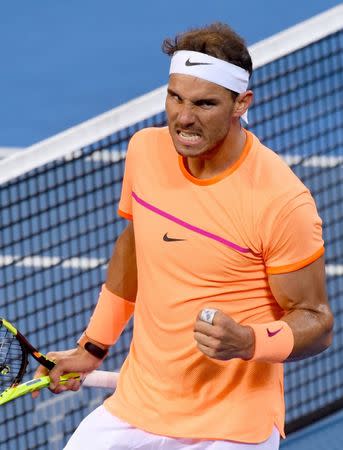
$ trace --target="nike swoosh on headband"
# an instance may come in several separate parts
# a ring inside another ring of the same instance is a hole
[[[200,62],[192,62],[191,63],[190,58],[188,58],[185,63],[186,66],[190,66],[203,65],[212,65],[212,63]]]

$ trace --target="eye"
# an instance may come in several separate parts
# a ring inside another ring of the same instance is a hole
[[[182,101],[181,97],[176,93],[172,92],[168,92],[168,96],[175,101],[179,103]]]
[[[196,106],[198,106],[202,108],[209,109],[216,105],[216,102],[212,100],[208,100],[204,99],[196,102]]]
[[[182,103],[182,99],[178,94],[174,94],[173,96],[174,100],[178,103]]]

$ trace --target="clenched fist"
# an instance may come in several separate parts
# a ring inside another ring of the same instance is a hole
[[[194,337],[200,351],[210,358],[221,360],[229,360],[235,358],[239,358],[247,361],[253,357],[255,340],[254,333],[251,327],[247,326],[243,326],[239,324],[219,310],[202,310],[197,317],[194,328]]]

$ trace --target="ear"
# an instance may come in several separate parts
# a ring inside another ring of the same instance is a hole
[[[246,91],[246,92],[239,94],[234,103],[233,117],[240,117],[248,110],[252,103],[253,99],[253,92],[250,90]]]

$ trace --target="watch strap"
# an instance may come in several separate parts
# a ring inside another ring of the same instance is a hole
[[[91,339],[90,339],[84,332],[78,341],[78,345],[84,349],[93,356],[99,359],[102,359],[106,357],[108,353],[108,347],[99,343],[95,342]]]

